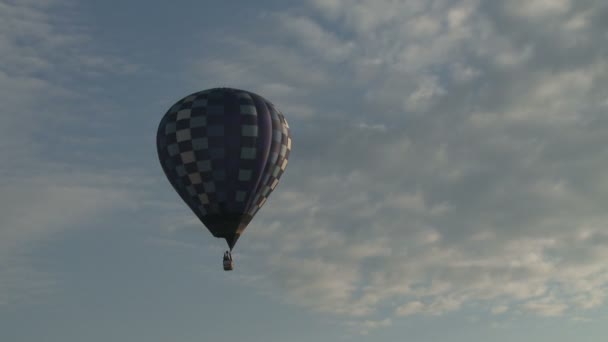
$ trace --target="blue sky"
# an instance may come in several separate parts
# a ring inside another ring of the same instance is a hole
[[[0,0],[0,200],[0,341],[311,341],[586,341],[604,341],[608,335],[608,242],[606,205],[608,201],[608,100],[608,6],[604,0],[508,0],[500,2],[475,0],[308,0],[288,5],[284,2],[138,1]],[[192,92],[219,86],[235,87],[260,93],[278,106],[289,121],[294,141],[289,166],[278,187],[239,241],[235,253],[236,271],[227,274],[220,268],[225,242],[212,237],[171,189],[156,158],[155,135],[160,118],[175,101]]]

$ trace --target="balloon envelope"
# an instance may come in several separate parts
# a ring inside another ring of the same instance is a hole
[[[228,88],[214,88],[195,93],[181,99],[170,108],[160,122],[157,133],[157,150],[160,162],[169,181],[179,195],[215,237],[225,238],[231,250],[237,240],[257,212],[264,204],[270,193],[274,190],[286,168],[291,147],[291,137],[288,124],[283,115],[271,102],[256,94],[243,90]]]

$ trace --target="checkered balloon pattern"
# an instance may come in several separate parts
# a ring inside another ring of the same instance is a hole
[[[229,88],[214,88],[189,95],[173,105],[161,120],[157,134],[157,149],[160,162],[168,179],[179,195],[212,233],[216,237],[225,238],[231,250],[240,235],[277,185],[286,168],[291,147],[291,138],[288,124],[283,115],[271,102],[256,94],[247,91]]]

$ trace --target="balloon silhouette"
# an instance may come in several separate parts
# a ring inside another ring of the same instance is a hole
[[[283,115],[272,103],[260,96],[248,91],[229,88],[214,88],[194,93],[185,97],[173,105],[162,118],[157,131],[157,150],[160,163],[169,181],[179,195],[201,221],[215,237],[225,238],[231,251],[236,242],[259,209],[263,206],[271,192],[275,189],[286,168],[291,148],[291,137],[288,124]]]

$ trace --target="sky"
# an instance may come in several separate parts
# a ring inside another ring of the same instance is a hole
[[[149,341],[377,341],[381,342],[472,341],[600,342],[608,337],[608,120],[608,2],[601,0],[413,0],[193,1],[0,0],[0,325],[1,341]],[[164,176],[156,155],[155,134],[162,115],[179,99],[195,91],[222,86],[250,90],[272,101],[289,120],[293,142],[289,164],[280,184],[241,237],[234,253],[236,271],[222,272],[221,259],[226,243],[212,236],[181,201]]]

